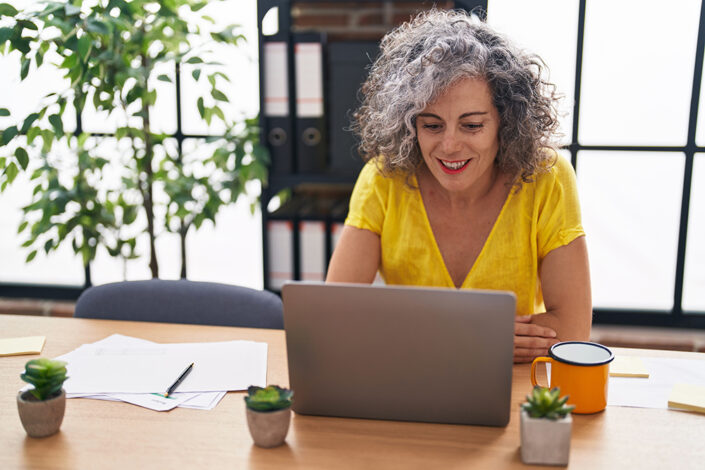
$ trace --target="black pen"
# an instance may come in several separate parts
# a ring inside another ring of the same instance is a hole
[[[190,372],[192,369],[195,363],[191,363],[180,375],[176,380],[168,389],[165,394],[165,398],[169,397],[169,395],[173,393],[180,384],[186,377]]]

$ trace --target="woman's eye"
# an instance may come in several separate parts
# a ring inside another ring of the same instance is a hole
[[[442,126],[439,124],[424,124],[423,127],[424,129],[431,130],[437,130],[441,129]]]
[[[471,123],[467,124],[463,124],[466,129],[473,130],[477,130],[482,128],[483,126],[483,124],[476,124]]]

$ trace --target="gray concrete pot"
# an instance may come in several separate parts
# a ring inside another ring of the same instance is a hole
[[[30,437],[46,437],[58,432],[62,423],[65,411],[66,397],[65,391],[62,388],[58,396],[42,401],[37,399],[28,391],[18,393],[17,398],[17,404],[20,419],[25,430]]]
[[[283,444],[287,435],[289,427],[291,415],[291,407],[274,411],[256,411],[246,407],[247,421],[249,430],[255,444],[260,447],[267,448],[275,447]]]
[[[572,417],[569,413],[565,418],[557,420],[530,417],[526,411],[521,410],[520,421],[521,459],[526,464],[557,465],[564,466],[568,465],[569,459],[572,424]]]

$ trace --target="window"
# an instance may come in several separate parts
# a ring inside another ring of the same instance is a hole
[[[226,282],[258,288],[262,287],[261,220],[258,210],[253,216],[250,212],[250,202],[243,198],[234,206],[227,207],[218,214],[217,231],[207,222],[198,232],[190,231],[187,241],[189,279],[196,280]],[[32,263],[25,263],[28,250],[20,248],[23,238],[17,235],[22,213],[20,208],[30,201],[31,189],[27,175],[21,175],[12,187],[0,196],[0,285],[10,286],[4,290],[10,293],[15,284],[67,286],[77,292],[84,282],[83,264],[68,245],[47,256],[40,252]],[[201,11],[215,19],[217,27],[222,28],[233,23],[241,24],[248,43],[233,54],[233,47],[219,54],[219,60],[226,64],[226,71],[231,78],[230,103],[225,112],[233,116],[254,116],[258,111],[258,97],[256,0],[229,0],[224,2],[213,2]],[[35,110],[41,97],[52,91],[64,89],[67,85],[57,70],[45,64],[39,74],[32,73],[23,83],[19,79],[19,55],[16,51],[9,55],[0,56],[0,90],[2,106],[10,109],[12,116],[24,116]],[[128,279],[149,278],[147,237],[143,236],[137,243],[143,258],[125,263],[101,250],[91,267],[92,282],[98,284]],[[214,126],[208,129],[198,116],[195,94],[198,84],[192,79],[189,65],[182,68],[182,100],[181,131],[185,136],[184,151],[195,148],[197,144],[188,136],[215,135],[223,131]],[[176,136],[177,130],[175,85],[155,80],[159,98],[152,114],[155,130]],[[157,240],[157,250],[160,266],[160,277],[176,279],[180,274],[179,236],[162,231]],[[106,117],[86,108],[82,116],[82,127],[87,132],[111,134],[115,129],[117,116]],[[119,158],[118,148],[105,139],[101,146],[109,158]],[[67,132],[76,130],[76,120],[74,116],[64,123]],[[18,8],[40,3],[15,0],[8,2]],[[176,68],[167,66],[162,72],[173,77]],[[8,118],[0,117],[0,129],[8,125]],[[31,294],[41,296],[41,288]],[[251,193],[258,194],[256,184]]]
[[[550,67],[550,79],[565,97],[561,124],[565,143],[576,167],[584,221],[590,255],[595,321],[688,326],[705,326],[705,244],[705,157],[701,153],[705,144],[705,124],[695,118],[700,113],[703,49],[697,49],[698,38],[705,35],[700,0],[689,0],[670,5],[666,19],[661,2],[636,0],[613,2],[605,0],[541,0],[520,3],[507,0],[488,0],[488,22],[509,35],[522,46],[539,54]]]

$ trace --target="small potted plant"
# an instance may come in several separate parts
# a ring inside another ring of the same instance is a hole
[[[560,388],[549,389],[544,387],[535,386],[531,394],[527,395],[527,402],[522,404],[520,420],[521,457],[524,464],[567,465],[569,460],[572,421],[571,412],[575,406],[565,404],[569,396],[560,397]]]
[[[256,445],[265,448],[275,447],[284,443],[289,428],[293,391],[275,385],[271,385],[265,388],[254,386],[248,387],[248,394],[245,398],[248,427]]]
[[[22,380],[34,386],[34,388],[24,391],[20,391],[17,396],[17,403],[19,415],[23,426],[30,437],[43,437],[51,435],[57,432],[61,425],[65,411],[66,395],[62,387],[64,382],[67,378],[66,373],[66,363],[62,361],[41,358],[27,361],[24,372],[20,376]]]

